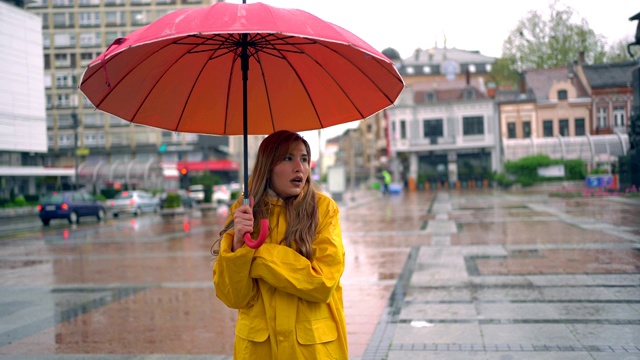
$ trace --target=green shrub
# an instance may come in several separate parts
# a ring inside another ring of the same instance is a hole
[[[13,202],[15,206],[25,206],[28,204],[26,200],[25,201],[25,197],[20,195],[21,196],[16,196]]]
[[[509,161],[504,164],[506,172],[514,177],[516,183],[519,183],[523,186],[530,186],[539,182],[563,180],[581,180],[585,178],[586,174],[586,170],[584,162],[578,159],[574,160],[569,160],[551,159],[548,155],[540,154],[526,157],[514,161]],[[560,178],[546,177],[540,177],[537,173],[538,168],[560,164],[564,165],[565,171],[565,176]],[[499,183],[501,182],[496,178]]]
[[[168,209],[174,208],[178,208],[182,205],[181,202],[181,198],[180,194],[172,192],[167,194],[166,198],[164,201],[164,208],[170,208]]]

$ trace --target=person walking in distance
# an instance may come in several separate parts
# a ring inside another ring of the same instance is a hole
[[[250,205],[243,205],[241,198],[232,206],[225,226],[211,249],[215,257],[213,280],[217,297],[230,308],[238,309],[238,317],[235,330],[234,359],[348,359],[347,336],[340,279],[344,270],[345,257],[339,218],[339,208],[331,198],[319,191],[310,176],[310,148],[308,142],[298,134],[290,131],[279,131],[270,135],[261,143],[249,182]],[[258,231],[256,219],[269,218],[269,233],[264,244],[255,250],[244,244],[243,234],[250,232],[255,238]]]
[[[387,169],[383,169],[382,171],[383,181],[383,194],[386,195],[390,194],[390,190],[389,188],[392,178],[391,174],[390,173]]]

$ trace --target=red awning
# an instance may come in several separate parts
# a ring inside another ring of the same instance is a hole
[[[188,161],[178,162],[177,169],[185,169],[189,171],[236,171],[239,169],[239,165],[237,162],[230,160],[206,160],[204,161]]]

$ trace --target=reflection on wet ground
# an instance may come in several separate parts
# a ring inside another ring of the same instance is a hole
[[[510,334],[502,344],[537,345],[531,331],[549,331],[535,315],[580,319],[575,322],[561,320],[556,324],[574,328],[576,334],[589,331],[584,326],[598,326],[598,321],[590,322],[588,313],[598,307],[582,308],[580,301],[603,302],[608,326],[620,325],[640,335],[640,311],[638,307],[640,260],[640,204],[613,199],[557,199],[541,195],[480,191],[457,193],[420,192],[387,197],[367,192],[355,202],[341,203],[341,221],[347,258],[343,284],[351,358],[411,358],[415,347],[443,359],[450,358],[426,349],[446,345],[450,355],[466,357],[464,346],[499,344],[499,334]],[[209,248],[223,225],[224,217],[216,214],[204,217],[194,213],[167,220],[153,216],[46,229],[0,240],[0,355],[18,355],[109,354],[167,354],[228,356],[232,351],[236,314],[217,300],[211,281],[212,256]],[[627,323],[622,322],[614,304],[627,306]],[[627,335],[623,345],[640,344],[640,336]],[[592,339],[579,338],[586,344],[603,345]],[[530,326],[505,328],[500,323]],[[562,276],[598,277],[570,279]],[[590,287],[580,287],[581,282],[589,282]],[[550,280],[555,286],[541,285]],[[520,331],[522,338],[513,337]]]

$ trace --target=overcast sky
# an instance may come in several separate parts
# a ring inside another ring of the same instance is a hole
[[[467,50],[477,50],[484,55],[500,58],[503,42],[521,19],[526,17],[529,11],[534,10],[541,12],[547,11],[551,2],[547,0],[530,0],[526,1],[512,0],[447,0],[443,1],[413,0],[374,1],[368,0],[262,0],[261,2],[277,7],[301,9],[344,28],[358,36],[380,51],[390,47],[396,49],[402,58],[409,57],[416,48],[426,49],[434,46],[443,47],[446,36],[446,47]],[[629,21],[630,17],[640,12],[640,2],[636,0],[608,0],[604,2],[589,0],[563,0],[558,2],[559,7],[568,6],[575,10],[573,21],[583,18],[588,21],[590,27],[597,34],[603,35],[610,44],[622,39],[633,39],[638,21]],[[322,141],[342,133],[346,128],[355,127],[356,122],[323,130]],[[309,134],[306,138],[313,142],[317,150],[317,135]],[[227,2],[242,3],[242,0],[226,0]]]

